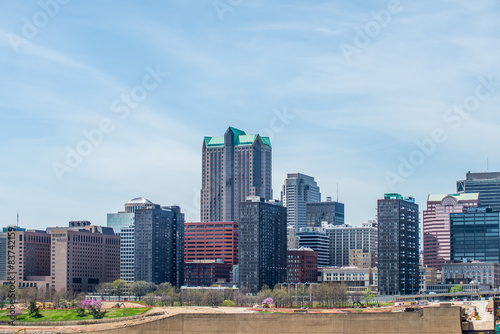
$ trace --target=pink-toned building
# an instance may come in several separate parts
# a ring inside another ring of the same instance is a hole
[[[450,260],[450,213],[462,213],[467,212],[467,208],[480,206],[479,193],[463,193],[461,194],[448,194],[428,195],[427,204],[427,210],[423,210],[423,265],[440,270],[443,263]]]

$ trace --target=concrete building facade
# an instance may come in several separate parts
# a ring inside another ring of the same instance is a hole
[[[472,282],[482,284],[488,284],[492,288],[496,288],[500,287],[500,264],[496,262],[489,262],[471,261],[469,262],[445,263],[442,267],[442,276],[444,284],[468,284]]]
[[[350,256],[350,249],[360,249],[366,252],[372,253],[375,259],[377,253],[378,237],[378,233],[377,224],[373,222],[366,222],[368,223],[363,223],[361,227],[357,227],[346,224],[340,225],[326,225],[325,232],[329,238],[330,266],[349,266]],[[373,260],[375,263],[376,259]]]
[[[239,203],[245,201],[247,196],[259,196],[266,199],[272,199],[272,150],[269,138],[258,135],[248,135],[243,131],[229,127],[223,137],[205,137],[203,143],[202,168],[202,180],[200,216],[202,222],[225,221],[237,221],[239,217]]]
[[[349,252],[349,267],[368,268],[376,267],[375,266],[375,258],[374,253],[360,249],[350,249]]]
[[[346,267],[324,267],[319,269],[319,274],[320,282],[335,282],[348,284],[348,292],[355,292],[359,293],[369,289],[374,292],[378,291],[378,275],[377,268],[368,268]]]
[[[50,233],[51,241],[51,251],[50,286],[58,290],[63,288],[77,292],[91,292],[98,284],[106,282],[112,282],[120,277],[120,236],[116,235],[111,228],[91,225],[80,228],[62,228],[56,227],[46,229]]]

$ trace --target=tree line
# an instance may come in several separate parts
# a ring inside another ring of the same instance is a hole
[[[288,285],[278,284],[273,287],[264,286],[257,294],[251,295],[244,289],[180,289],[168,283],[162,283],[157,285],[143,281],[130,282],[120,279],[113,282],[98,284],[94,290],[93,297],[105,300],[111,300],[111,295],[120,301],[125,299],[139,301],[147,305],[155,306],[246,306],[261,305],[263,300],[272,297],[274,306],[279,307],[337,307],[346,306],[350,301],[354,301],[347,291],[347,285],[343,283],[326,282],[319,284],[305,285],[307,284]],[[16,290],[17,301],[24,303],[27,307],[32,299],[42,303],[51,302],[56,308],[63,307],[77,307],[85,298],[85,293],[62,289],[58,291],[52,289],[29,287]],[[4,308],[7,302],[8,286],[0,286],[0,307]],[[220,287],[216,284],[211,287]]]

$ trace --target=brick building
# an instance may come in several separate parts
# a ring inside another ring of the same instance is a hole
[[[309,248],[302,248],[298,249],[293,249],[287,250],[287,282],[294,283],[306,283],[317,282],[318,270],[318,253]]]

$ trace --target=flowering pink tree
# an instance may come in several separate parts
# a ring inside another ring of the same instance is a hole
[[[81,307],[90,311],[93,308],[99,310],[101,310],[102,306],[102,302],[100,300],[86,299],[81,302]]]
[[[269,298],[264,299],[262,303],[264,304],[271,305],[269,304],[273,303],[273,299],[271,297],[267,297]]]

